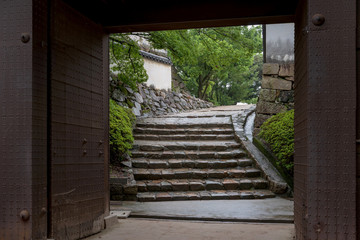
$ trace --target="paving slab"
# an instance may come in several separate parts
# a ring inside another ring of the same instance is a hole
[[[276,197],[278,198],[249,200],[245,199],[239,200],[226,200],[186,201],[156,202],[137,202],[125,201],[120,204],[122,205],[111,205],[111,210],[125,210],[132,211],[131,217],[161,218],[172,219],[184,219],[201,220],[214,221],[257,222],[288,223],[293,222],[294,217],[293,210],[293,201],[287,199]]]
[[[93,240],[97,239],[106,240],[116,240],[120,239],[125,240],[187,240],[191,239],[198,240],[263,240],[294,240],[294,224],[267,224],[229,223],[207,222],[180,221],[168,220],[129,219],[119,220],[119,224],[96,235],[86,238],[88,240]]]
[[[165,126],[180,125],[184,126],[191,125],[201,125],[205,123],[208,125],[216,124],[220,126],[221,125],[232,124],[230,117],[226,116],[222,117],[210,116],[211,117],[193,118],[186,118],[188,117],[181,118],[177,117],[157,118],[145,118],[137,120],[137,125],[139,126],[143,126],[141,125],[146,124],[149,126]]]

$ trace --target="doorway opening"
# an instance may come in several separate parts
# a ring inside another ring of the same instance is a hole
[[[242,134],[248,115],[255,111],[261,83],[263,58],[262,26],[242,26],[236,27],[181,30],[177,31],[124,34],[110,35],[110,50],[112,75],[110,95],[112,103],[123,108],[130,108],[137,118],[134,130],[135,143],[126,155],[116,154],[111,171],[112,211],[132,211],[131,217],[151,217],[155,218],[224,221],[274,222],[293,223],[293,205],[291,200],[282,198],[273,193],[266,173],[245,147]],[[127,79],[146,78],[143,69],[152,79],[146,84],[139,83],[131,85]],[[120,177],[125,177],[126,184],[120,187]],[[164,77],[167,68],[171,70],[168,78]],[[141,61],[145,62],[146,69],[141,68]]]

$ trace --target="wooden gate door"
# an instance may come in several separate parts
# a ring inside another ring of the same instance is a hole
[[[108,207],[107,171],[107,152],[108,86],[108,39],[101,26],[94,23],[59,0],[54,0],[51,5],[50,26],[50,81],[49,85],[50,113],[49,119],[51,146],[49,154],[49,179],[48,184],[49,188],[49,215],[48,224],[50,236],[56,239],[78,239],[100,231],[103,227],[103,219]]]

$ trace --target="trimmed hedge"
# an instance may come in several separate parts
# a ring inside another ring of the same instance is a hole
[[[109,138],[110,142],[110,163],[113,165],[117,165],[120,163],[121,159],[124,154],[130,154],[130,150],[132,146],[134,140],[132,131],[136,118],[130,109],[119,106],[114,100],[110,100],[110,114],[109,118],[110,126]]]
[[[294,158],[294,110],[290,110],[290,111],[282,113],[277,114],[270,118],[261,126],[261,130],[258,136],[263,139],[270,147],[272,151],[276,156],[278,161],[277,164],[293,176]]]

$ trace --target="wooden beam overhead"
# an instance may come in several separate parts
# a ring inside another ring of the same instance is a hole
[[[207,27],[214,27],[256,24],[293,22],[296,8],[298,0],[291,1],[287,0],[279,0],[269,1],[261,0],[243,1],[227,0],[217,1],[213,0],[208,1],[200,0],[168,1],[160,0],[141,3],[136,1],[116,0],[80,0],[76,1],[64,0],[67,3],[94,21],[101,24],[110,32],[149,31]]]

